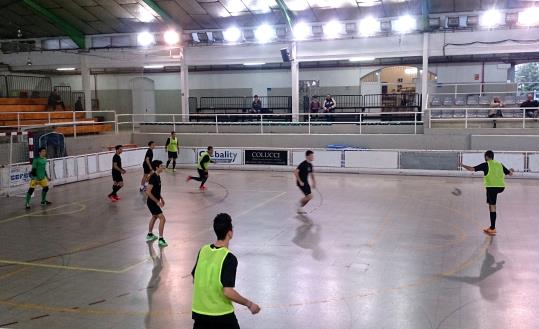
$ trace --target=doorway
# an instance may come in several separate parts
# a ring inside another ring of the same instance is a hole
[[[133,109],[133,114],[138,115],[135,119],[136,122],[152,123],[155,122],[155,85],[154,81],[148,78],[140,77],[130,80],[131,89],[132,93]]]

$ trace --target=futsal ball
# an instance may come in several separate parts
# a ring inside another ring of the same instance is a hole
[[[452,194],[456,196],[460,196],[462,193],[460,189],[456,188],[452,191]]]

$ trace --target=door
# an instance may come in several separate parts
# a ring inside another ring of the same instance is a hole
[[[148,78],[141,77],[139,78],[135,78],[131,80],[131,86],[133,106],[133,114],[139,115],[135,117],[135,122],[140,122],[151,123],[155,122],[155,92],[154,81]]]

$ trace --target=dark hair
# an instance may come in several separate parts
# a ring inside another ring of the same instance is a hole
[[[259,97],[256,93],[254,96],[255,98]]]
[[[212,147],[214,146],[208,146],[207,149],[208,151],[214,148]]]
[[[171,134],[175,134],[177,132],[173,131],[172,130]]]
[[[490,159],[494,159],[494,152],[490,150],[489,150],[487,151],[486,151],[484,155]]]
[[[311,150],[307,150],[305,154],[307,156],[309,156],[313,154],[314,152]]]
[[[151,164],[152,169],[155,171],[156,171],[159,166],[163,164],[164,163],[160,160],[153,160]]]
[[[318,96],[314,95],[316,96],[313,96],[314,99],[318,99]]]
[[[115,150],[118,150],[123,147],[123,146],[119,144],[120,145],[116,145],[115,148]]]
[[[46,147],[41,147],[38,149],[38,153],[41,153],[41,151],[46,150]]]
[[[232,221],[231,216],[225,213],[220,213],[215,217],[213,225],[214,230],[218,240],[223,240],[225,239],[228,232],[233,229],[232,225]]]
[[[148,144],[148,146],[152,146],[150,145],[154,144],[154,141],[149,141]]]

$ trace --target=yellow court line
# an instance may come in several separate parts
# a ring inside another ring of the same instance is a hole
[[[26,262],[17,261],[9,260],[0,260],[0,263],[5,264],[26,266],[35,267],[47,268],[58,269],[79,271],[94,272],[103,273],[120,274],[124,273],[145,262],[151,258],[145,258],[143,260],[119,270],[114,270],[84,267],[74,266],[59,265],[38,263]]]
[[[234,216],[234,218],[238,218],[247,214],[254,210],[255,210],[271,202],[276,199],[277,199],[286,194],[287,194],[286,190],[285,192],[282,192],[267,200],[253,207],[246,210],[241,213]]]
[[[47,208],[42,210],[38,210],[33,212],[27,213],[20,215],[1,220],[0,219],[0,224],[1,224],[13,221],[21,218],[34,216],[38,216],[44,212],[45,211],[57,210],[58,209],[64,208],[77,203],[69,203],[71,204],[66,204],[51,208]]]
[[[372,247],[376,246],[375,245],[380,239],[386,227],[391,221],[389,214],[387,215],[386,215],[383,222],[378,229],[375,235],[367,244],[368,246]]]
[[[74,205],[78,205],[79,207],[80,208],[75,210],[63,212],[52,214],[45,213],[43,214],[38,214],[30,215],[30,217],[44,217],[56,215],[68,215],[78,213],[83,211],[88,207],[84,204],[76,203],[71,203]],[[55,209],[48,209],[48,211],[53,210]]]
[[[22,267],[18,269],[5,274],[1,276],[0,277],[0,281],[8,278],[16,274],[26,271],[30,269],[30,267]]]

